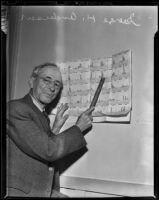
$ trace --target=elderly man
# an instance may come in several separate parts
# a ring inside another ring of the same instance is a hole
[[[91,114],[94,108],[90,108],[81,114],[74,125],[59,134],[60,130],[69,116],[64,114],[68,108],[67,104],[62,105],[57,109],[57,113],[52,127],[51,128],[47,118],[43,113],[45,110],[46,105],[50,104],[58,95],[62,89],[62,79],[60,71],[56,64],[52,63],[46,63],[35,67],[29,81],[30,89],[29,93],[21,99],[12,100],[8,103],[7,122],[7,190],[8,196],[35,197],[64,197],[64,195],[59,192],[59,173],[54,164],[55,161],[86,146],[86,143],[83,132],[92,126],[92,118]]]

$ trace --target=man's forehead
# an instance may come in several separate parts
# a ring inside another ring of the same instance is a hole
[[[51,66],[47,66],[43,68],[39,71],[39,75],[49,76],[50,77],[55,78],[55,77],[61,80],[62,80],[61,73],[58,67]]]

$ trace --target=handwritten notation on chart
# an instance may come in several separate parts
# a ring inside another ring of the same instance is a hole
[[[72,11],[71,13],[66,16],[60,15],[59,15],[55,12],[52,13],[52,15],[43,17],[41,16],[29,16],[29,17],[24,15],[24,14],[21,16],[20,21],[42,21],[55,20],[60,22],[61,21],[70,21],[74,22],[80,19],[84,22],[86,23],[88,22],[92,23],[96,23],[98,21],[96,16],[93,14],[88,14],[85,16],[78,16],[76,12]],[[102,18],[104,19],[100,21],[104,24],[112,25],[113,24],[118,24],[116,23],[127,25],[131,25],[131,24],[137,27],[141,26],[141,24],[137,23],[135,17],[135,13],[131,13],[127,18],[121,18],[123,17],[116,18],[110,17],[112,18],[108,18],[105,16]]]

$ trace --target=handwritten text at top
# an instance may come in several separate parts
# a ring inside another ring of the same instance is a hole
[[[69,15],[70,16],[63,16],[57,15],[54,11],[52,15],[44,17],[38,16],[37,17],[35,16],[28,17],[23,14],[20,20],[23,21],[45,21],[49,20],[64,21],[75,21],[79,18],[78,17],[76,13],[72,11]],[[133,25],[138,27],[142,25],[138,23],[135,21],[135,14],[133,13],[132,12],[128,18],[110,18],[104,17],[102,22],[103,24],[107,24],[112,25],[110,24],[118,23],[128,25],[132,24]],[[83,17],[81,18],[83,22],[97,23],[95,22],[97,21],[95,15],[89,15],[89,14],[85,17]]]

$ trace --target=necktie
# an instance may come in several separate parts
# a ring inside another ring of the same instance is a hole
[[[46,111],[43,111],[43,113],[45,117],[46,118],[49,125],[50,125],[50,120]]]

